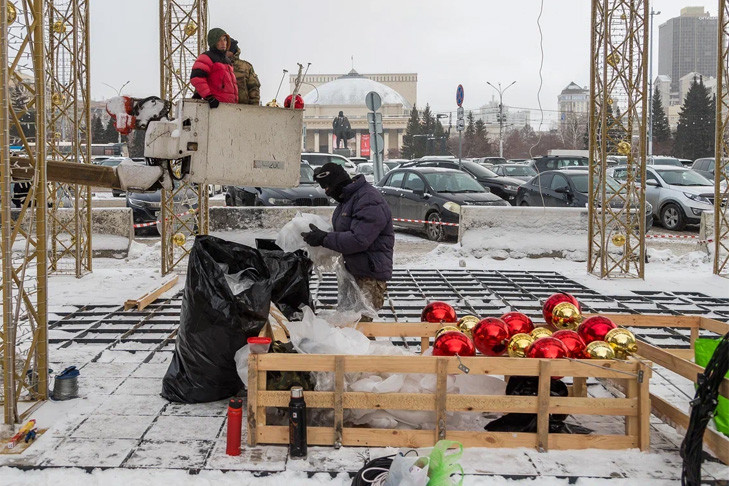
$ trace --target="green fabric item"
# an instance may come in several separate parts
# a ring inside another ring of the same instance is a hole
[[[463,453],[463,447],[460,442],[444,440],[440,440],[435,445],[429,457],[430,466],[428,472],[429,481],[426,486],[462,486],[464,472],[462,466],[458,463]],[[456,452],[448,450],[458,448]],[[451,477],[456,474],[460,476]]]
[[[208,45],[211,47],[215,47],[220,38],[227,34],[223,29],[217,28],[212,28],[208,33],[207,37]]]
[[[719,339],[714,339],[700,338],[695,341],[695,363],[700,366],[706,367],[713,355],[720,341]],[[717,429],[725,435],[729,436],[729,400],[719,395],[718,402],[714,417],[714,421]],[[729,379],[729,371],[725,376]]]

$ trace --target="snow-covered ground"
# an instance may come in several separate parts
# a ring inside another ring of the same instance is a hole
[[[50,357],[55,369],[68,364],[83,364],[80,398],[66,402],[48,402],[33,414],[41,427],[50,429],[22,455],[0,455],[0,467],[0,477],[0,485],[124,485],[169,484],[304,485],[351,485],[350,473],[359,469],[365,460],[391,454],[393,450],[358,448],[312,448],[306,461],[289,459],[285,447],[263,446],[245,449],[240,457],[225,456],[225,402],[197,405],[170,404],[158,396],[162,379],[172,354],[171,345],[152,353],[135,353],[118,349],[111,352],[98,344],[75,344],[67,347],[51,346]],[[594,485],[675,484],[680,475],[679,432],[651,417],[651,452],[627,451],[550,451],[543,454],[532,449],[468,449],[462,461],[468,485]],[[539,271],[555,271],[604,295],[622,295],[638,290],[665,291],[693,291],[720,298],[729,298],[729,282],[712,274],[710,261],[705,253],[651,248],[644,280],[606,280],[587,274],[585,262],[556,259],[509,258],[504,260],[465,249],[456,244],[434,244],[409,233],[398,233],[396,244],[396,267],[412,269],[449,269]],[[71,276],[51,276],[49,280],[49,309],[52,314],[64,314],[83,304],[118,306],[156,287],[164,278],[159,269],[160,243],[147,240],[133,243],[127,259],[94,259],[94,272],[78,280]],[[675,401],[677,406],[686,406],[687,382],[663,372],[652,384],[651,390]],[[707,479],[728,479],[727,466],[708,461],[703,468]],[[247,233],[215,235],[251,245],[259,237],[274,237],[272,233]],[[184,276],[178,285],[162,297],[171,298],[184,285]],[[601,385],[590,385],[590,394],[607,393]]]

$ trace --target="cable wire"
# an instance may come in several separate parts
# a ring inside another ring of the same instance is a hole
[[[699,374],[697,378],[697,389],[695,397],[691,402],[690,417],[688,428],[680,449],[680,454],[683,459],[681,482],[682,486],[699,486],[701,482],[701,469],[703,446],[703,436],[708,423],[714,415],[718,402],[719,387],[729,369],[729,332],[721,340],[716,348],[703,373]]]
[[[352,486],[382,486],[389,475],[389,471],[395,455],[394,455],[377,458],[365,464],[363,468],[358,471],[352,482]]]

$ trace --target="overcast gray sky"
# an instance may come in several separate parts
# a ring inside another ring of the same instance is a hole
[[[540,0],[512,0],[504,3],[488,0],[364,0],[357,2],[338,0],[283,1],[209,0],[209,27],[221,27],[239,41],[245,58],[252,62],[262,82],[262,100],[267,101],[273,98],[284,68],[295,73],[297,62],[311,63],[309,73],[347,73],[351,68],[351,55],[356,70],[363,73],[418,72],[418,105],[424,108],[426,101],[437,111],[455,110],[455,89],[460,82],[465,88],[465,109],[475,109],[489,101],[494,92],[485,82],[517,82],[505,95],[504,104],[517,107],[536,108],[540,49],[537,21]],[[106,83],[116,88],[130,80],[123,93],[138,96],[159,94],[159,37],[157,0],[91,0],[91,53],[92,99],[104,99],[117,94]],[[541,23],[544,36],[544,84],[541,95],[543,108],[556,111],[558,94],[571,80],[583,86],[589,85],[590,0],[545,0]],[[687,6],[704,6],[712,16],[717,16],[717,1],[655,0],[653,8],[661,11],[654,25],[654,76],[657,72],[658,26]],[[282,92],[288,90],[286,81]]]

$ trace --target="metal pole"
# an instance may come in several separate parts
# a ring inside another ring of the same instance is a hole
[[[501,88],[501,84],[499,81],[497,89],[494,85],[487,81],[487,84],[497,91],[499,95],[499,125],[500,129],[499,140],[500,154],[499,156],[503,158],[503,93],[516,83],[516,81],[514,81],[505,88],[503,89]]]
[[[649,51],[649,78],[648,82],[649,86],[649,123],[648,130],[649,134],[648,139],[648,157],[653,156],[653,95],[654,91],[653,86],[653,30],[654,16],[660,14],[660,11],[655,11],[651,7],[650,18],[650,28]]]
[[[459,130],[459,170],[462,170],[462,130]]]

